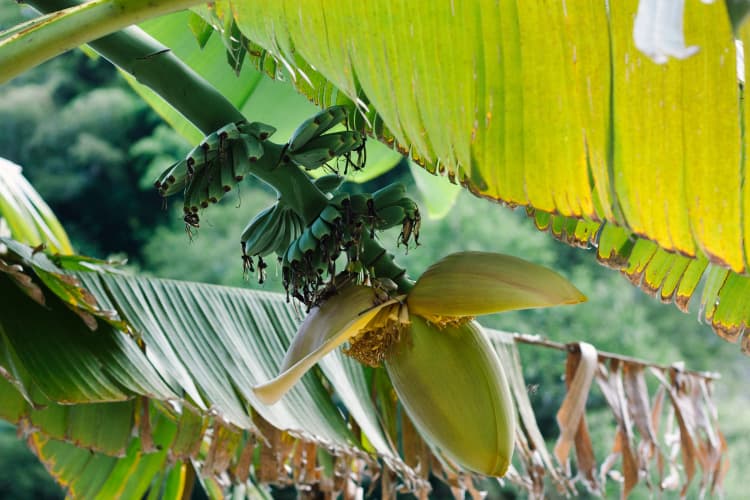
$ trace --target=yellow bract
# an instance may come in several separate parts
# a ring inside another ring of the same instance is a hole
[[[362,286],[352,286],[340,291],[321,306],[313,308],[300,327],[280,367],[280,374],[275,378],[252,389],[256,395],[264,404],[274,404],[311,368],[324,356],[363,329],[377,314],[379,310],[393,302],[378,304],[374,289]]]

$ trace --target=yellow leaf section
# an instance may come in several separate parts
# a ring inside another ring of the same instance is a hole
[[[611,77],[610,54],[610,37],[609,30],[602,27],[608,26],[607,5],[597,0],[582,0],[566,3],[566,16],[564,28],[568,34],[569,51],[576,56],[570,65],[571,76],[575,82],[575,109],[579,114],[587,156],[588,168],[593,181],[594,194],[599,203],[594,214],[588,211],[590,207],[581,201],[581,212],[591,218],[595,215],[600,219],[614,220],[613,205],[614,201],[609,169],[608,152],[610,145],[610,94]],[[585,193],[584,189],[589,189],[587,176],[583,174],[578,180],[578,193]],[[592,26],[601,26],[603,29],[591,29]]]
[[[477,44],[481,47],[484,60],[478,59],[478,67],[482,68],[486,77],[483,82],[478,81],[477,95],[479,108],[476,141],[472,150],[477,163],[474,167],[480,171],[488,186],[485,194],[512,204],[528,205],[524,184],[523,89],[520,32],[516,0],[502,0],[497,4],[482,5],[480,15],[482,43]],[[478,187],[468,186],[474,191]]]
[[[685,19],[686,42],[690,45],[698,45],[702,50],[677,66],[683,72],[681,109],[684,115],[683,147],[685,151],[684,182],[692,233],[698,246],[709,259],[740,273],[746,271],[743,251],[741,206],[742,178],[740,170],[741,154],[740,122],[738,118],[739,88],[736,76],[736,52],[734,38],[724,2],[716,2],[697,8],[686,8]],[[684,219],[684,214],[670,212],[668,220]],[[657,198],[660,204],[668,202],[671,211],[673,199]],[[667,186],[678,180],[667,179]]]
[[[750,278],[730,272],[719,293],[719,301],[713,312],[711,323],[715,331],[723,338],[731,342],[736,342],[745,331],[750,321],[750,310],[747,306],[747,298],[750,294]]]
[[[295,48],[305,61],[315,61],[315,69],[319,72],[328,76],[331,82],[339,89],[352,98],[357,95],[356,86],[350,56],[351,52],[348,37],[351,30],[341,29],[334,29],[338,23],[348,23],[352,26],[356,25],[356,20],[350,17],[341,17],[352,14],[344,9],[327,9],[325,0],[319,0],[304,3],[298,2],[273,2],[283,5],[290,34]],[[316,43],[323,32],[329,43]],[[234,2],[239,4],[243,4],[248,2]]]
[[[744,243],[743,247],[745,254],[746,264],[750,259],[750,182],[745,182],[742,187],[742,212],[744,215],[742,228],[743,232]],[[742,143],[746,144],[750,135],[747,131],[747,127],[750,122],[750,103],[746,96],[742,102],[743,106],[742,115],[744,125]],[[750,23],[744,23],[740,30],[739,36],[745,48],[750,48]],[[744,161],[742,168],[743,177],[747,175],[750,170],[750,156],[747,151],[743,154]],[[744,65],[744,76],[745,82],[750,81],[750,64],[746,61]]]
[[[384,45],[385,57],[388,63],[388,75],[392,80],[394,96],[394,100],[400,104],[397,110],[400,127],[405,135],[411,142],[410,147],[418,151],[421,158],[428,163],[432,163],[436,160],[436,156],[432,149],[430,138],[427,134],[418,101],[418,96],[424,92],[425,87],[430,84],[424,81],[425,75],[416,70],[418,63],[415,53],[413,36],[406,30],[397,29],[391,22],[398,17],[394,15],[396,10],[406,10],[408,15],[416,15],[416,12],[407,12],[420,6],[410,2],[405,5],[395,7],[389,3],[383,3],[381,8],[385,9],[388,21],[383,29],[378,34],[380,39],[385,41]],[[360,2],[372,8],[380,8],[380,2]],[[403,147],[409,145],[402,143]]]
[[[384,48],[386,43],[380,30],[386,24],[399,21],[388,18],[384,12],[376,12],[374,2],[348,2],[340,7],[339,20],[347,15],[350,21],[342,26],[328,26],[328,34],[335,30],[347,30],[350,39],[351,61],[356,75],[364,93],[395,137],[396,141],[401,144],[408,144],[407,139],[401,129],[398,110],[401,103],[396,100],[394,93],[394,83],[391,74],[393,69],[386,57]],[[328,43],[332,43],[328,35]]]
[[[686,11],[685,27],[688,43],[701,46],[701,52],[688,59],[657,66],[632,45],[632,22],[639,0],[624,0],[607,6],[593,0],[546,4],[514,1],[446,2],[314,3],[287,0],[260,7],[250,2],[233,1],[235,13],[246,35],[276,55],[325,76],[351,98],[364,97],[381,116],[371,124],[378,130],[394,132],[391,140],[411,148],[411,154],[442,169],[478,194],[555,213],[545,222],[555,236],[580,246],[599,230],[599,258],[623,268],[637,240],[632,233],[651,240],[665,250],[699,259],[695,267],[660,253],[652,264],[640,260],[630,272],[634,280],[646,271],[646,287],[667,300],[687,301],[695,286],[683,285],[684,277],[702,266],[703,252],[714,262],[742,272],[750,244],[741,231],[750,227],[740,210],[750,210],[749,186],[741,184],[739,125],[736,115],[739,96],[734,76],[735,50],[723,2]],[[626,229],[596,226],[600,217]],[[566,215],[582,216],[584,223],[561,219]]]
[[[414,37],[408,48],[414,52],[412,75],[419,86],[413,89],[424,93],[417,97],[419,116],[431,144],[431,151],[426,154],[418,150],[419,155],[427,157],[431,152],[439,167],[455,178],[457,174],[456,160],[452,145],[457,136],[452,135],[450,121],[457,111],[448,109],[454,106],[436,106],[435,103],[442,102],[459,82],[453,81],[459,62],[451,60],[451,44],[456,37],[465,35],[465,31],[461,30],[457,33],[456,21],[451,14],[451,4],[446,2],[399,2],[409,17],[409,31]],[[458,78],[462,80],[470,80],[465,68],[461,68],[464,73]],[[469,82],[463,82],[464,87]]]
[[[705,270],[708,264],[708,260],[703,256],[699,256],[698,258],[691,260],[680,281],[674,300],[677,307],[684,312],[688,312],[689,302],[698,285]]]
[[[687,219],[688,205],[684,191],[684,156],[682,78],[680,66],[685,61],[671,61],[665,65],[657,65],[645,56],[633,45],[632,22],[639,0],[625,0],[610,3],[612,36],[613,94],[614,153],[613,180],[618,202],[625,220],[617,223],[627,226],[638,235],[644,235],[666,249],[694,255],[695,251],[689,223]]]
[[[575,33],[567,29],[568,9],[577,10],[575,2],[568,4],[560,2],[518,2],[518,9],[521,37],[520,42],[523,65],[524,105],[523,109],[524,129],[524,168],[526,193],[530,204],[535,208],[568,216],[594,215],[581,116],[577,111],[578,103],[574,66],[580,56],[585,59],[588,55],[584,47],[578,47]]]

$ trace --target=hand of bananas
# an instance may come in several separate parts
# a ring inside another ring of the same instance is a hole
[[[222,197],[255,168],[276,168],[279,163],[296,165],[311,170],[326,165],[337,171],[337,165],[330,166],[328,162],[340,157],[345,160],[345,170],[351,167],[358,169],[363,167],[365,160],[365,139],[361,133],[349,130],[327,133],[331,128],[346,121],[346,109],[341,106],[335,106],[322,111],[306,121],[295,131],[288,143],[284,145],[281,158],[264,159],[264,143],[276,130],[272,127],[259,122],[244,122],[231,123],[210,134],[183,159],[168,167],[154,183],[162,198],[184,191],[184,221],[188,227],[199,227],[199,210],[219,201]],[[267,164],[271,160],[274,164]]]
[[[345,161],[345,172],[350,166],[357,170],[363,167],[366,160],[365,151],[365,136],[359,132],[346,130],[339,132],[325,133],[333,127],[346,121],[347,111],[343,106],[334,106],[324,110],[302,123],[293,134],[286,146],[283,161],[292,163],[308,170],[312,170],[328,164],[331,160],[342,156]],[[356,160],[352,160],[353,153],[357,156]],[[331,166],[334,170],[338,171],[337,166]]]
[[[333,197],[317,218],[301,232],[298,238],[290,243],[282,258],[282,270],[283,284],[286,290],[309,307],[317,303],[326,292],[324,276],[328,274],[331,279],[336,275],[336,262],[343,252],[347,259],[347,272],[363,272],[365,279],[373,262],[368,258],[363,258],[362,237],[363,231],[368,230],[372,239],[376,230],[383,230],[398,226],[402,228],[398,243],[408,244],[411,236],[417,243],[421,218],[416,203],[405,195],[405,187],[401,184],[392,184],[372,194],[366,193],[353,194],[339,193]]]
[[[264,154],[263,142],[275,132],[274,128],[258,122],[241,122],[229,124],[206,137],[202,143],[197,146],[182,160],[172,165],[156,180],[155,185],[161,196],[166,197],[184,190],[184,221],[188,226],[199,227],[198,209],[207,207],[209,203],[217,203],[225,193],[231,190],[233,185],[242,180],[251,170],[253,164],[260,161]]]

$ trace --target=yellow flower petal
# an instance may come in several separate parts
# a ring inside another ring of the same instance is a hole
[[[263,403],[271,405],[276,402],[313,366],[323,357],[337,347],[359,333],[376,315],[385,306],[393,303],[392,300],[378,305],[375,291],[371,288],[360,286],[353,286],[342,290],[319,307],[313,308],[299,328],[281,365],[279,376],[252,389],[255,394]]]

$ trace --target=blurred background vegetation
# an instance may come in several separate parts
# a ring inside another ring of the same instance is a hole
[[[243,280],[238,235],[249,219],[273,200],[271,192],[252,179],[205,214],[199,233],[190,242],[182,226],[180,202],[174,201],[165,209],[151,184],[159,171],[184,154],[190,145],[163,123],[107,62],[74,51],[51,61],[0,88],[0,155],[24,166],[24,172],[60,218],[80,253],[101,257],[125,257],[132,268],[164,278],[184,279],[236,286],[258,287],[256,279]],[[589,302],[578,306],[508,313],[487,318],[484,325],[508,331],[539,334],[560,342],[588,341],[598,348],[666,364],[683,359],[690,369],[718,371],[722,377],[715,387],[721,425],[728,442],[731,467],[724,487],[730,498],[744,490],[743,471],[750,463],[746,416],[750,395],[743,389],[750,372],[750,362],[737,348],[716,337],[708,326],[697,323],[695,311],[689,316],[644,295],[619,275],[598,265],[592,252],[573,249],[536,230],[522,210],[513,211],[461,192],[454,207],[443,220],[424,220],[420,247],[407,252],[395,247],[397,231],[382,239],[414,277],[440,257],[459,250],[488,250],[516,255],[560,271],[588,296]],[[564,353],[524,344],[520,348],[531,399],[542,432],[552,443],[557,436],[555,414],[564,396]],[[15,434],[15,429],[0,422],[0,498],[62,498],[63,494]],[[589,401],[589,421],[598,459],[605,457],[612,446],[614,423],[601,395],[595,389]],[[371,191],[394,181],[406,182],[414,196],[419,196],[407,163],[403,162],[395,170],[367,184],[346,183],[345,189]],[[19,7],[7,2],[0,7],[0,30],[18,21]],[[271,264],[265,290],[281,290],[278,270]]]

